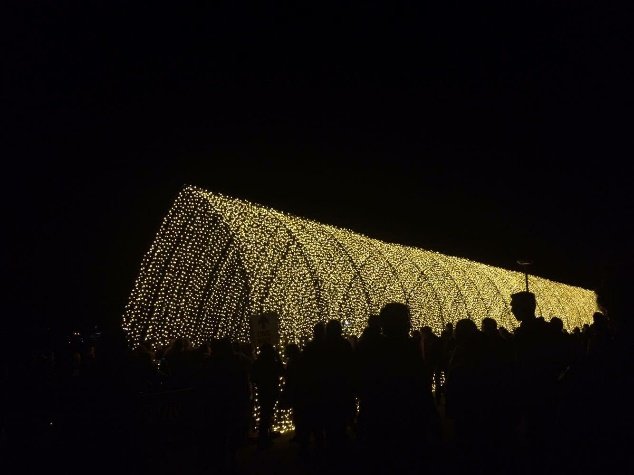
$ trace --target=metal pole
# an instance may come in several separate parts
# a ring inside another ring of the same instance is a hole
[[[521,266],[523,269],[525,276],[525,288],[526,292],[529,292],[529,286],[528,271],[527,273],[528,268],[532,263],[532,262],[525,260],[516,260],[517,264]]]

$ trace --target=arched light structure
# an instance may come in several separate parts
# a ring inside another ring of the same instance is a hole
[[[341,319],[348,333],[360,334],[370,313],[377,313],[386,302],[397,301],[410,305],[414,327],[429,325],[438,333],[445,323],[467,317],[479,322],[488,315],[509,329],[517,326],[509,308],[510,294],[524,289],[524,274],[430,251],[379,241],[347,230],[300,218],[265,207],[187,186],[177,197],[144,260],[124,315],[124,327],[132,344],[148,341],[157,346],[166,344],[175,337],[186,336],[196,345],[215,337],[227,336],[242,341],[248,340],[250,315],[275,310],[279,315],[282,342],[299,341],[310,336],[315,323],[333,318]],[[596,307],[594,295],[591,291],[531,276],[530,285],[538,304],[537,314],[545,317],[560,316],[568,329],[590,321]]]

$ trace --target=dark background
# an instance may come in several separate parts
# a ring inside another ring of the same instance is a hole
[[[10,3],[5,32],[4,144],[4,189],[9,241],[7,251],[9,316],[14,321],[63,329],[118,322],[142,259],[177,192],[188,183],[387,240],[422,247],[516,270],[518,257],[533,259],[535,274],[592,289],[604,268],[631,255],[632,220],[632,51],[628,9],[612,2],[441,2],[425,5],[420,2],[362,2],[265,4],[202,2],[33,2]]]

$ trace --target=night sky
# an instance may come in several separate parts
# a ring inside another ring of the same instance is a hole
[[[605,266],[631,254],[632,224],[632,51],[627,10],[611,2],[507,2],[423,5],[419,2],[341,2],[334,8],[320,2],[259,3],[173,2],[46,2],[16,2],[11,11],[5,53],[3,188],[8,219],[9,310],[25,324],[64,328],[118,322],[144,255],[177,193],[187,183],[369,235],[513,269],[518,258],[533,259],[535,274],[592,289]]]

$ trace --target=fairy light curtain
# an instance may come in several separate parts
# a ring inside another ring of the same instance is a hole
[[[413,327],[429,325],[438,333],[446,323],[469,317],[478,323],[486,316],[492,317],[509,330],[518,324],[510,312],[510,294],[524,288],[524,274],[430,251],[381,241],[343,229],[300,218],[262,206],[187,186],[180,193],[164,220],[150,249],[146,254],[125,311],[123,326],[133,347],[146,340],[159,347],[180,336],[189,337],[196,346],[213,338],[227,336],[240,341],[248,341],[250,315],[271,311],[279,313],[281,342],[299,342],[311,336],[314,323],[336,318],[341,320],[347,333],[360,335],[369,315],[378,312],[385,303],[395,301],[410,305]],[[596,308],[594,292],[531,275],[530,286],[538,302],[537,314],[546,317],[559,316],[567,329],[589,322]]]

